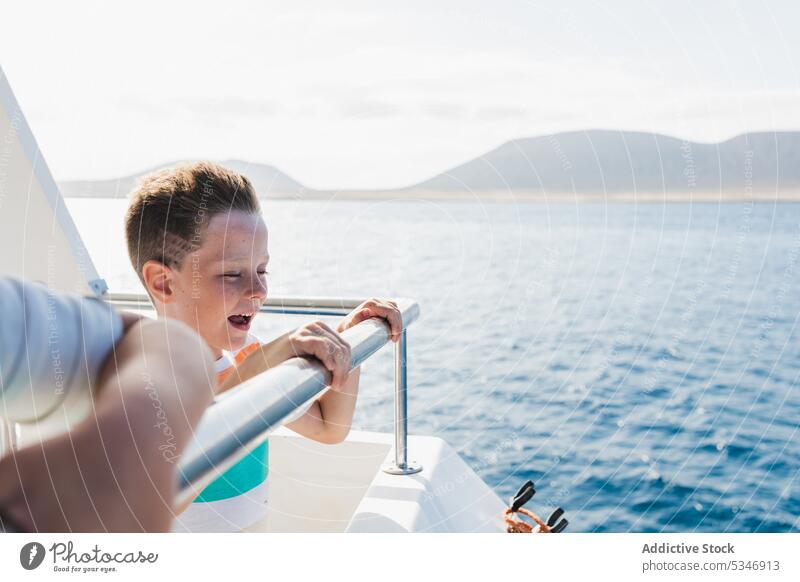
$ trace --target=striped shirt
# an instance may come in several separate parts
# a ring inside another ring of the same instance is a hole
[[[265,518],[268,511],[269,442],[266,440],[217,479],[207,486],[186,510],[176,517],[172,530],[176,532],[233,532],[242,530]],[[218,384],[226,380],[245,359],[263,344],[258,338],[250,334],[242,348],[232,352],[223,351],[223,355],[215,362]],[[313,400],[294,412],[285,422],[290,422],[302,416],[313,405]]]
[[[173,532],[234,532],[245,528],[266,516],[268,508],[268,478],[269,442],[265,440],[217,479],[207,486],[186,510],[177,517],[173,525]],[[244,346],[233,352],[225,352],[215,363],[218,383],[221,383],[233,373],[246,357],[258,349],[262,343],[255,336],[249,335]]]

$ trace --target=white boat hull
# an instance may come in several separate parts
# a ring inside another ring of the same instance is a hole
[[[381,433],[353,431],[345,442],[337,445],[324,445],[301,437],[286,429],[281,429],[270,437],[269,515],[244,531],[253,532],[504,532],[502,513],[506,506],[445,441],[437,437],[409,436],[408,448],[411,458],[424,466],[421,473],[405,476],[388,475],[381,470],[394,459],[393,435]]]

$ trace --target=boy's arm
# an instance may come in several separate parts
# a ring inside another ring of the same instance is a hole
[[[338,334],[367,319],[374,317],[384,318],[390,326],[391,340],[397,342],[402,331],[402,317],[395,302],[372,299],[363,303],[341,321],[335,333],[322,322],[315,322],[262,346],[259,350],[250,355],[224,383],[220,391],[226,390],[292,357],[308,355],[318,357],[334,375],[331,389],[313,403],[303,416],[285,425],[301,435],[326,444],[335,444],[343,441],[348,436],[356,404],[360,375],[359,367],[350,371],[350,361],[349,346],[346,353],[340,352],[336,340],[344,344]],[[318,338],[322,343],[305,343],[304,338]],[[342,382],[336,380],[343,374],[348,374]]]
[[[360,368],[354,368],[341,388],[330,390],[317,400],[302,417],[286,426],[298,433],[314,440],[328,444],[335,444],[344,441],[350,430],[357,400],[360,375]],[[347,329],[373,317],[385,318],[390,327],[390,339],[394,342],[398,341],[402,328],[402,318],[396,302],[372,299],[363,303],[344,318],[337,327],[337,332],[341,333]]]
[[[0,460],[0,512],[24,529],[34,531],[168,531],[173,517],[172,504],[175,492],[176,461],[187,444],[198,421],[211,400],[214,377],[211,354],[202,340],[186,326],[169,320],[126,321],[127,332],[104,365],[92,415],[66,434],[12,453]]]
[[[351,363],[350,347],[340,336],[323,322],[317,321],[303,326],[266,344],[248,356],[220,386],[217,392],[223,392],[293,357],[311,356],[319,360],[332,375],[331,390],[318,400],[313,402],[308,410],[298,419],[285,425],[291,429],[308,438],[326,443],[340,442],[348,432],[358,388],[359,370],[350,371]]]
[[[311,407],[298,419],[285,425],[298,434],[316,441],[327,444],[336,444],[342,442],[349,433],[356,404],[359,384],[360,368],[355,368],[349,374],[346,380],[340,389],[332,389],[312,403]]]

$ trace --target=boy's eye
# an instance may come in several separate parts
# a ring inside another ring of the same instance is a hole
[[[238,273],[226,273],[222,275],[223,277],[238,278],[242,276],[242,274],[237,272]],[[269,272],[265,270],[261,271],[257,271],[258,276],[259,275],[269,275]]]

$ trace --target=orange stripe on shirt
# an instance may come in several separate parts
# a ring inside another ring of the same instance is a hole
[[[231,366],[222,371],[217,374],[218,384],[223,383],[236,369],[248,356],[259,348],[261,344],[258,342],[254,342],[249,344],[237,351],[234,357],[234,365]]]

